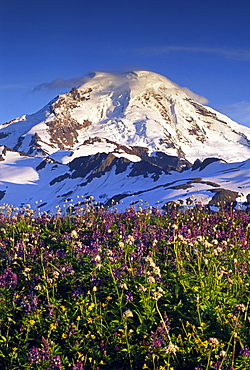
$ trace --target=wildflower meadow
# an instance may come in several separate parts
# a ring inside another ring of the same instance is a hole
[[[152,207],[132,206],[122,213],[113,208],[109,210],[86,203],[85,207],[62,213],[59,208],[51,213],[40,213],[31,209],[28,205],[18,209],[7,205],[0,208],[0,368],[10,370],[133,370],[250,370],[250,312],[249,308],[250,290],[250,215],[247,210],[235,209],[220,209],[215,212],[200,206],[179,210],[175,208],[164,212]]]

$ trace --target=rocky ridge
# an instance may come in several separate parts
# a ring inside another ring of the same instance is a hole
[[[0,197],[2,202],[14,204],[35,203],[38,192],[44,198],[43,207],[49,209],[71,197],[81,194],[86,198],[93,195],[99,203],[109,205],[114,200],[127,206],[133,197],[133,203],[140,195],[151,204],[160,204],[162,208],[170,201],[178,201],[186,204],[203,199],[206,204],[215,205],[227,201],[236,203],[240,200],[247,205],[250,197],[249,185],[250,129],[240,125],[212,109],[194,101],[178,86],[163,76],[148,71],[134,71],[136,72],[110,74],[101,72],[92,74],[86,83],[53,100],[37,113],[12,120],[0,126]]]

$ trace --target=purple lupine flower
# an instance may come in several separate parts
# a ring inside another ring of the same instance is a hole
[[[69,332],[69,336],[71,336],[77,334],[77,329],[74,323],[69,324],[71,325],[71,330]]]
[[[83,363],[83,362],[78,360],[76,364],[76,365],[73,366],[72,370],[84,370]]]
[[[18,281],[17,274],[13,272],[12,268],[8,267],[7,266],[2,275],[0,275],[0,286],[10,288],[12,288],[16,286]]]
[[[45,348],[40,349],[34,346],[29,350],[29,363],[37,365],[40,364],[45,361],[50,360],[50,350],[48,344],[43,347]],[[43,337],[43,343],[44,341],[47,343]],[[55,370],[57,370],[56,368]]]
[[[61,370],[62,368],[62,363],[61,359],[59,355],[54,356],[53,359],[52,357],[50,361],[51,365],[51,370]]]
[[[132,302],[134,299],[133,294],[130,292],[126,293],[125,296],[126,302]]]
[[[242,355],[246,357],[249,357],[250,355],[250,351],[249,347],[245,346],[246,347],[242,347],[240,350],[240,355]]]
[[[41,363],[42,362],[41,353],[40,355],[40,350],[36,347],[32,347],[29,352],[29,363],[32,364],[37,365]]]
[[[152,350],[159,348],[160,348],[166,345],[167,335],[169,333],[170,327],[170,323],[166,314],[164,316],[165,319],[163,324],[163,322],[160,322],[155,332],[151,331],[150,338],[150,345],[151,349],[148,351],[152,352]]]

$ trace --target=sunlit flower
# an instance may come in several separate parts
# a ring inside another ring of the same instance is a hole
[[[88,310],[91,311],[92,311],[95,305],[96,304],[92,303],[88,306]]]
[[[236,304],[235,307],[236,310],[241,312],[245,312],[246,308],[244,304]]]
[[[119,286],[123,289],[128,290],[127,284],[125,283],[123,283]]]
[[[147,279],[147,281],[151,284],[155,283],[155,278],[153,276],[149,276]]]
[[[153,269],[153,273],[159,276],[161,276],[160,268],[157,266],[156,265]]]
[[[71,238],[74,239],[78,238],[78,234],[76,230],[72,230],[71,233]]]
[[[208,339],[210,340],[207,341],[209,341],[211,345],[215,346],[219,344],[219,342],[217,338],[212,337]]]
[[[54,270],[53,273],[52,273],[54,278],[57,279],[58,279],[60,274],[59,273],[57,270]]]
[[[170,344],[163,349],[166,353],[171,353],[175,354],[178,350],[178,346],[176,345]]]
[[[133,315],[132,311],[128,309],[129,310],[124,311],[123,316],[124,317],[128,317],[126,318],[130,317],[133,317]]]
[[[135,240],[133,236],[132,235],[128,235],[126,242],[128,244],[132,245],[133,244]]]
[[[162,293],[158,292],[153,292],[152,296],[153,300],[156,300],[157,301],[163,296]]]
[[[148,289],[146,287],[142,286],[140,286],[139,289],[139,291],[142,291],[144,292]]]
[[[94,261],[98,263],[102,260],[101,259],[100,255],[96,255],[94,258]]]

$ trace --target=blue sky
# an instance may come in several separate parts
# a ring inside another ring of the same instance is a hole
[[[0,124],[19,116],[36,112],[57,95],[69,91],[72,86],[76,86],[82,77],[92,71],[114,71],[139,69],[150,70],[161,74],[183,87],[187,87],[197,94],[206,97],[208,105],[228,115],[235,120],[250,127],[250,0],[125,0],[88,0],[1,0],[0,8]]]

